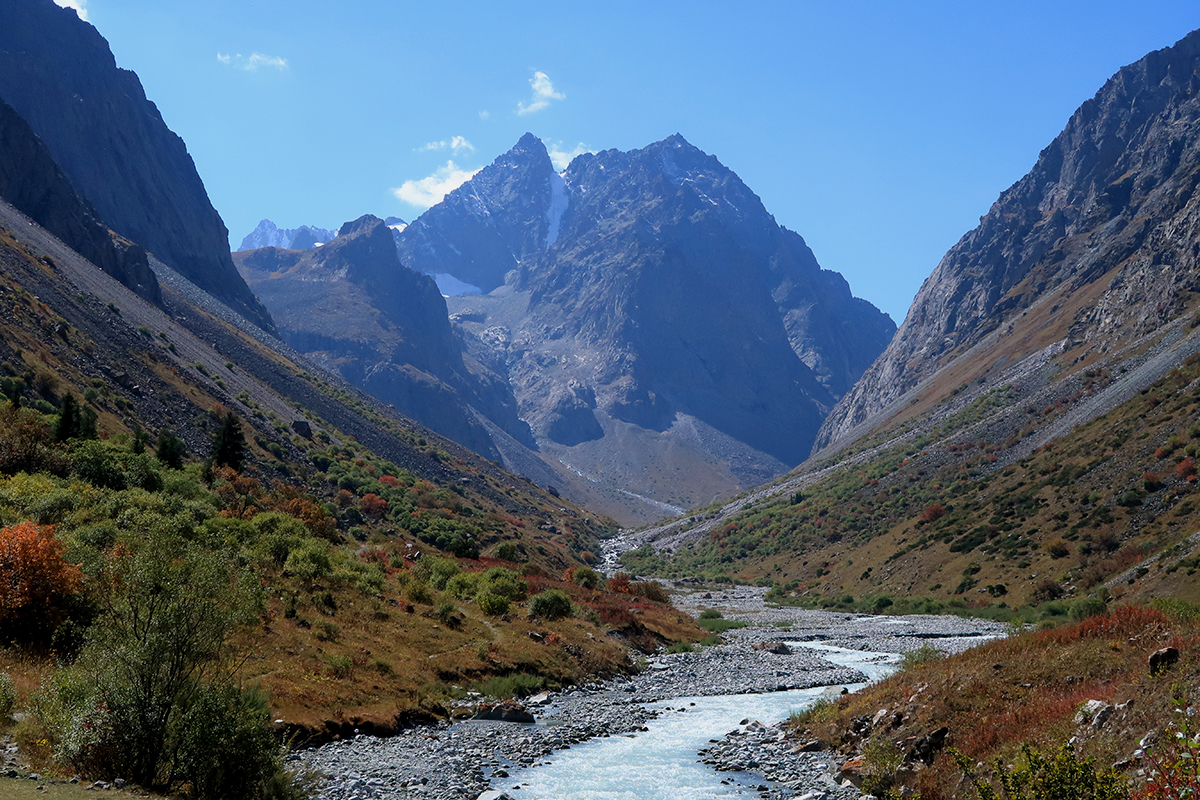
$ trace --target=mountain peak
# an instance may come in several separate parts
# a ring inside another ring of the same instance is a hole
[[[382,220],[371,214],[366,214],[354,220],[344,223],[337,232],[337,236],[340,237],[351,235],[368,231],[377,226],[385,224]]]

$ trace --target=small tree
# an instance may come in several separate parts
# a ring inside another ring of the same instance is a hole
[[[240,471],[244,463],[246,455],[246,444],[240,421],[232,411],[228,411],[225,415],[221,426],[214,440],[214,447],[212,461],[215,466],[228,466],[236,471]]]
[[[185,443],[170,430],[164,427],[159,432],[157,439],[156,456],[163,465],[171,469],[177,470],[182,468],[184,458],[187,452]]]

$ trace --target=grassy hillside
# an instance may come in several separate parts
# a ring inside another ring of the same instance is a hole
[[[1200,455],[1200,359],[1192,356],[1133,399],[1032,451],[1027,445],[1114,379],[1105,370],[1087,369],[1077,372],[1078,388],[1050,403],[1033,404],[1012,384],[993,388],[951,414],[909,420],[839,454],[848,463],[795,491],[765,496],[724,519],[706,535],[663,554],[647,546],[624,556],[627,567],[641,573],[725,575],[777,587],[776,599],[825,606],[887,608],[991,607],[995,611],[1091,595],[1138,600],[1166,594],[1197,601],[1192,535],[1200,528],[1200,502],[1195,498],[1197,459]],[[1063,613],[1063,606],[1049,606],[1049,613]]]
[[[986,644],[955,656],[939,657],[935,651],[918,651],[907,658],[907,668],[868,689],[816,707],[791,719],[793,734],[804,741],[818,740],[838,751],[858,779],[876,795],[906,787],[917,791],[922,800],[977,797],[949,750],[957,749],[980,782],[998,786],[998,776],[1027,766],[1022,745],[1051,758],[1070,740],[1076,761],[1092,759],[1093,769],[1083,769],[1056,791],[1015,795],[1059,798],[1104,796],[1191,797],[1180,789],[1158,793],[1146,784],[1149,773],[1163,767],[1177,778],[1196,770],[1178,757],[1194,748],[1194,721],[1200,665],[1196,628],[1197,605],[1170,601],[1156,607],[1126,607],[1051,630],[1032,631]],[[1083,777],[1094,771],[1114,775],[1115,796],[1085,793]],[[1151,672],[1149,656],[1165,646],[1178,649],[1178,661]],[[935,746],[920,757],[921,739],[945,727],[944,746]],[[1173,734],[1189,727],[1189,737],[1180,740]]]

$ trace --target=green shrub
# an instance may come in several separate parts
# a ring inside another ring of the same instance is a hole
[[[450,627],[456,627],[459,623],[459,619],[456,615],[457,609],[455,605],[447,600],[438,605],[434,613],[434,617],[442,623]]]
[[[542,677],[523,673],[514,673],[509,675],[494,677],[475,685],[475,690],[487,696],[502,699],[517,697],[525,697],[540,691],[546,683]]]
[[[573,570],[572,579],[574,583],[584,588],[594,590],[598,588],[602,582],[601,576],[594,570],[589,567],[578,567]]]
[[[1124,780],[1111,768],[1097,769],[1094,757],[1079,760],[1071,745],[1064,745],[1053,757],[1047,757],[1023,743],[1024,763],[1006,765],[1004,759],[998,759],[995,765],[996,779],[1000,785],[1000,793],[975,775],[971,761],[953,747],[949,751],[980,800],[1082,800],[1125,800],[1129,795]]]
[[[310,581],[315,579],[332,575],[333,569],[329,545],[324,540],[310,539],[304,541],[300,546],[290,550],[285,562],[284,570]]]
[[[568,595],[560,589],[548,589],[532,597],[529,602],[529,611],[531,615],[548,620],[555,620],[565,618],[572,614],[572,604]]]
[[[480,573],[463,572],[453,576],[446,583],[445,591],[460,600],[469,601],[474,598],[479,590]]]
[[[265,697],[258,692],[241,690],[236,687],[209,685],[199,687],[177,724],[178,747],[175,763],[179,779],[189,785],[190,796],[203,800],[249,800],[260,797],[259,787],[271,776],[282,771],[282,752],[271,733],[270,718]]]
[[[718,611],[714,609],[705,609],[699,616],[700,620],[720,619],[724,616]]]
[[[486,591],[513,601],[524,600],[528,594],[528,584],[517,574],[507,569],[500,567],[494,567],[485,572],[480,582],[480,591]]]
[[[735,620],[729,620],[721,618],[706,617],[702,616],[697,622],[701,627],[713,633],[723,633],[729,630],[746,627],[747,623]]]
[[[494,553],[494,557],[500,560],[515,562],[519,559],[520,554],[518,548],[514,543],[505,541],[498,545]]]
[[[1080,621],[1089,617],[1105,614],[1107,610],[1107,604],[1099,597],[1090,596],[1077,599],[1070,605],[1069,612],[1070,618],[1075,621]]]
[[[923,645],[902,655],[899,662],[901,669],[910,669],[923,664],[928,663],[942,659],[945,655],[942,651],[930,644],[923,644]]]
[[[670,645],[667,650],[668,654],[688,653],[693,652],[695,648],[690,644],[686,642],[677,642]]]
[[[432,594],[427,584],[411,579],[405,588],[405,596],[412,602],[417,604],[426,605],[432,604]]]
[[[421,563],[428,562],[429,574],[429,583],[434,589],[441,591],[445,589],[450,579],[462,571],[456,561],[435,556],[427,556]]]
[[[350,677],[353,670],[353,661],[350,656],[344,654],[328,655],[324,660],[329,667],[334,677],[340,680]]]
[[[475,599],[480,609],[486,614],[490,616],[499,616],[504,614],[508,611],[510,603],[508,598],[493,593],[489,591],[484,591],[477,595]]]

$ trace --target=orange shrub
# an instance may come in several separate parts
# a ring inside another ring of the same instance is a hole
[[[378,518],[387,513],[388,507],[388,501],[372,492],[364,495],[360,502],[360,508],[363,514],[369,516]]]
[[[27,521],[0,529],[0,628],[7,629],[22,638],[36,638],[48,634],[64,618],[61,601],[82,589],[82,574],[79,567],[63,560],[64,545],[54,537],[53,526],[43,526]]]
[[[947,510],[941,504],[933,504],[924,508],[919,517],[920,522],[925,523],[930,523],[940,518],[946,514]]]

